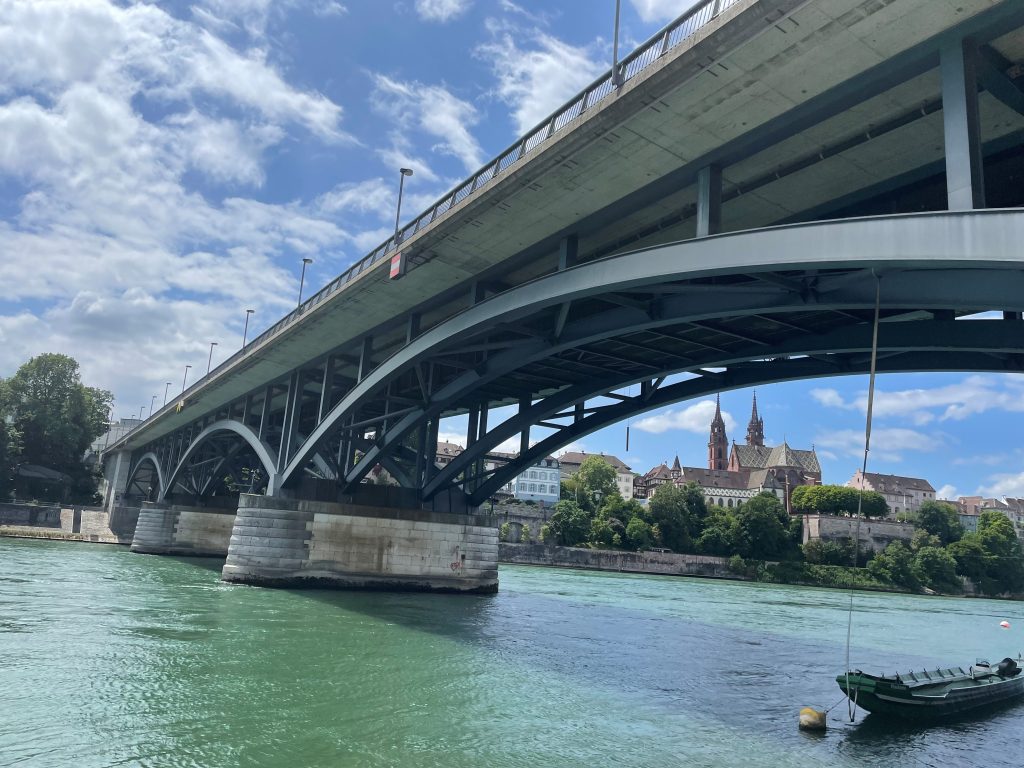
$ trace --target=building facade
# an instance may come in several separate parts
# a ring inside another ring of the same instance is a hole
[[[763,492],[773,493],[786,503],[793,489],[800,485],[821,484],[821,468],[814,450],[793,449],[786,444],[774,447],[764,445],[764,420],[759,416],[755,393],[746,435],[747,444],[733,444],[730,450],[726,427],[721,413],[720,398],[716,398],[716,410],[710,426],[708,445],[708,467],[704,468],[682,466],[677,455],[671,467],[664,463],[637,477],[634,486],[634,496],[643,499],[650,498],[660,485],[670,482],[680,485],[695,483],[700,487],[708,502],[728,508],[736,507]]]
[[[936,491],[926,479],[875,473],[863,473],[858,469],[852,478],[846,483],[847,487],[873,491],[882,494],[889,509],[888,517],[895,517],[902,514],[915,514],[924,501],[936,501]]]
[[[635,474],[630,467],[617,457],[610,454],[589,454],[585,452],[568,451],[562,454],[559,458],[562,479],[566,479],[576,473],[584,460],[592,456],[597,456],[605,461],[615,469],[616,475],[616,486],[621,496],[625,499],[631,498],[634,494],[634,480]]]

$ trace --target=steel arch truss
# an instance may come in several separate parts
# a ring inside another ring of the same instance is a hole
[[[877,281],[881,284],[880,371],[1021,371],[1024,358],[1024,272],[1019,243],[1024,243],[1024,211],[989,210],[823,222],[709,237],[595,260],[514,287],[470,285],[466,304],[438,317],[411,313],[371,336],[360,338],[170,434],[151,452],[182,458],[162,465],[170,483],[181,483],[179,468],[190,445],[216,422],[233,422],[266,450],[259,456],[268,474],[267,493],[301,485],[305,477],[328,481],[347,493],[382,471],[425,501],[444,493],[464,494],[469,504],[479,504],[525,468],[569,441],[637,413],[720,390],[771,382],[865,372]],[[466,450],[441,468],[433,461],[441,418],[467,414]],[[520,456],[506,464],[487,460],[499,444],[518,437]],[[516,414],[491,424],[495,407],[516,405]],[[199,473],[189,492],[209,492],[211,481]],[[211,466],[230,461],[228,448],[209,456]],[[1003,319],[965,319],[990,310]]]

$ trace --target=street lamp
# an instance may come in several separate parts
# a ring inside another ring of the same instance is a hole
[[[243,332],[242,348],[244,349],[246,343],[247,335],[247,330],[249,322],[250,316],[254,313],[255,309],[245,309],[245,324]],[[301,296],[301,286],[300,288],[300,298]],[[301,303],[301,297],[300,300]]]
[[[300,285],[298,297],[297,307],[301,306],[304,281],[304,276],[307,265],[312,263],[314,259],[306,257],[302,259],[302,269],[300,279]]]
[[[145,420],[145,406],[143,405],[144,406],[140,406],[139,415],[140,422]]]
[[[171,384],[171,382],[167,382],[165,386],[165,392],[164,397],[163,404],[166,405],[168,394],[169,387]]]
[[[182,392],[184,392],[186,387],[187,375],[189,370],[192,366],[189,364],[185,366],[184,373],[182,389]]]
[[[208,360],[207,376],[209,374],[212,366],[212,356],[214,347],[219,343],[217,342],[210,342],[210,350]]]
[[[616,0],[613,40],[612,87],[617,88],[623,84],[622,76],[619,70],[618,61],[618,46],[619,28],[621,0]]]
[[[154,410],[155,400],[157,399],[158,395],[154,394],[151,399],[151,403],[149,413],[151,418]]]
[[[396,248],[400,241],[400,234],[399,229],[401,206],[403,194],[405,176],[413,176],[413,170],[409,168],[400,168],[400,185],[397,205],[395,229],[395,240]]]

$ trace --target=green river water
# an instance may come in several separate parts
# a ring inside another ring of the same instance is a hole
[[[818,589],[502,565],[499,595],[470,596],[269,590],[220,583],[218,561],[134,555],[114,546],[0,539],[0,766],[92,768],[98,766],[431,766],[487,768],[510,766],[1002,766],[1021,765],[1024,705],[940,727],[894,727],[859,716],[857,725],[845,724],[845,702],[834,709],[825,735],[800,734],[795,723],[801,706],[828,707],[841,697],[833,677],[842,669],[849,593]],[[875,671],[973,662],[976,656],[1016,656],[1022,645],[1022,605],[1015,603],[860,593],[855,598],[853,666]]]

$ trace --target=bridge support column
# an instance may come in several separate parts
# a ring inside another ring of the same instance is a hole
[[[985,208],[985,197],[978,100],[977,47],[971,40],[954,40],[941,49],[941,70],[948,208],[953,211]]]
[[[236,510],[161,504],[145,502],[139,514],[130,551],[147,554],[168,554],[173,555],[223,557],[227,555],[230,537]]]
[[[104,499],[104,509],[110,514],[120,504],[126,490],[131,462],[131,454],[126,451],[119,451],[103,458],[103,486],[102,491]]]
[[[697,196],[696,237],[702,237],[717,234],[721,231],[721,201],[722,179],[721,168],[715,165],[711,165],[700,169],[697,180]]]
[[[431,512],[418,509],[399,509],[350,504],[306,501],[242,494],[222,577],[225,581],[267,586],[351,588],[404,591],[490,593],[497,592],[497,529],[487,516]]]

